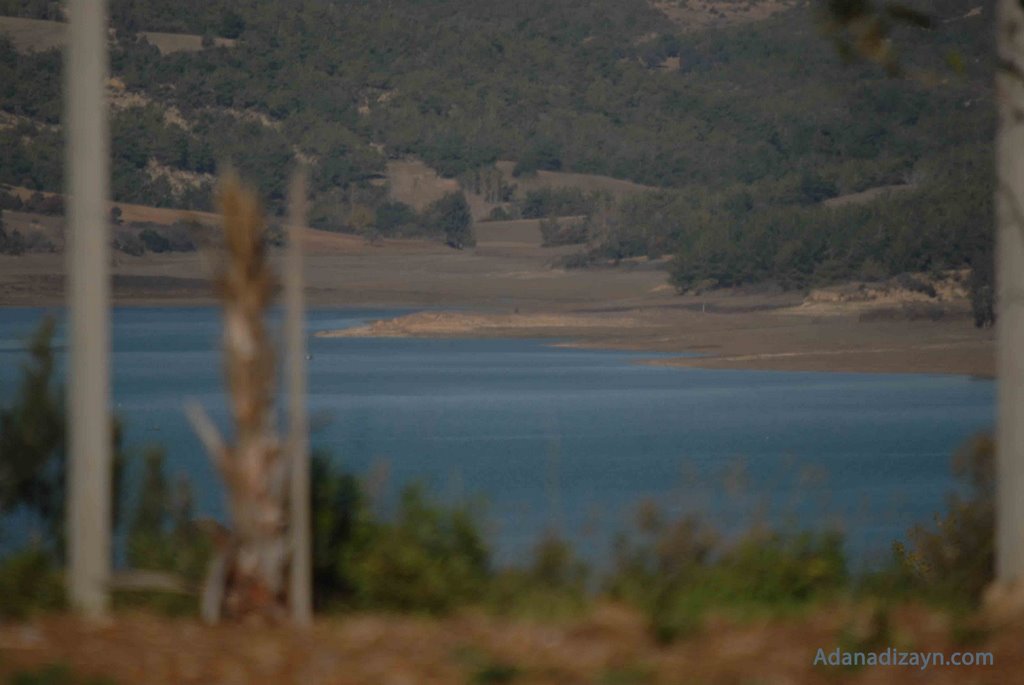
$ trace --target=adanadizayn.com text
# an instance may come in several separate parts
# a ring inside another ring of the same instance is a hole
[[[828,653],[824,648],[818,648],[813,663],[817,666],[841,666],[845,667],[872,666],[883,666],[925,669],[940,667],[963,667],[994,666],[994,657],[991,652],[926,652],[906,651],[890,648],[880,651],[849,651],[837,648]]]

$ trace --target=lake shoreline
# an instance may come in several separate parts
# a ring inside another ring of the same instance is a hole
[[[666,274],[656,263],[569,270],[552,267],[550,248],[498,248],[484,244],[464,253],[424,242],[408,241],[378,247],[366,245],[350,236],[324,234],[306,262],[307,304],[308,308],[426,310],[445,313],[432,323],[414,319],[393,321],[363,334],[397,337],[539,338],[584,348],[701,356],[654,360],[656,365],[757,370],[949,374],[991,378],[995,375],[994,331],[975,329],[971,320],[969,304],[962,298],[937,303],[810,301],[806,293],[759,287],[679,295],[666,282]],[[112,267],[114,306],[167,308],[217,306],[210,277],[213,259],[206,252],[132,257],[118,255]],[[0,307],[64,307],[63,254],[33,254],[0,258]],[[909,304],[932,307],[924,317]]]
[[[553,313],[421,312],[375,321],[359,327],[315,333],[321,338],[559,338],[555,346],[585,349],[605,349],[690,355],[642,361],[654,366],[752,370],[907,374],[938,374],[961,375],[990,380],[994,378],[994,341],[982,331],[976,332],[952,322],[898,322],[873,326],[843,317],[810,323],[822,333],[844,330],[848,333],[843,342],[831,348],[802,332],[799,322],[791,322],[790,335],[778,335],[786,326],[777,326],[770,345],[759,344],[758,335],[730,336],[728,330],[695,327],[682,333],[679,324],[641,310],[619,314]],[[744,324],[748,333],[754,315],[719,315],[716,324]],[[721,316],[739,318],[722,321]]]
[[[767,371],[957,375],[989,380],[995,379],[994,337],[990,331],[978,331],[963,321],[902,321],[867,323],[850,316],[815,317],[811,319],[784,311],[744,312],[690,316],[643,307],[616,313],[583,310],[518,312],[492,307],[453,309],[435,305],[359,303],[330,306],[313,299],[310,308],[341,311],[387,309],[419,311],[391,318],[380,319],[349,329],[318,331],[312,335],[322,338],[524,339],[552,340],[551,346],[580,349],[611,350],[679,355],[637,361],[652,366]],[[214,308],[219,304],[212,298],[116,298],[115,308],[139,309]],[[61,310],[64,303],[54,301],[37,304],[2,304],[0,310],[34,309]]]

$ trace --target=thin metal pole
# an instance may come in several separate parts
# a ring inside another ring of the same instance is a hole
[[[105,618],[109,606],[108,588],[111,560],[111,436],[109,372],[109,304],[110,298],[108,228],[106,212],[109,177],[109,151],[105,89],[107,70],[107,25],[105,0],[71,0],[69,5],[70,39],[66,54],[66,144],[69,205],[66,255],[68,272],[67,299],[70,312],[69,431],[69,491],[67,505],[68,591],[73,608],[89,619]]]
[[[312,620],[312,593],[310,509],[309,423],[306,402],[307,383],[305,322],[303,284],[303,244],[306,221],[306,185],[304,172],[300,170],[295,173],[291,184],[288,238],[284,272],[284,291],[286,311],[285,331],[290,424],[289,429],[289,442],[291,459],[290,522],[291,545],[290,594],[293,619],[298,626],[309,626]]]

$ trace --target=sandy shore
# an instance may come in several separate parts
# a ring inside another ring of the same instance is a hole
[[[888,302],[881,308],[870,303],[805,303],[805,293],[761,291],[715,293],[699,296],[678,296],[667,284],[663,264],[641,261],[612,268],[567,270],[551,267],[554,257],[576,248],[551,249],[505,242],[481,243],[475,250],[457,251],[427,241],[391,241],[375,246],[352,236],[311,232],[306,274],[308,302],[311,307],[428,307],[433,310],[328,335],[430,337],[521,337],[558,339],[556,344],[701,355],[657,360],[657,364],[720,368],[899,373],[947,373],[991,377],[994,372],[994,342],[991,330],[975,330],[963,299],[943,302],[940,317],[907,317]],[[136,256],[115,255],[112,268],[115,303],[141,306],[213,304],[211,279],[214,257],[204,253]],[[32,254],[16,257],[0,256],[0,306],[62,306],[64,301],[64,257],[60,254]]]
[[[994,345],[991,334],[977,331],[963,319],[940,322],[863,322],[849,316],[809,319],[780,307],[776,312],[714,314],[639,308],[625,313],[561,314],[497,314],[450,312],[423,312],[376,322],[355,328],[317,333],[322,337],[509,337],[554,338],[569,340],[555,343],[566,346],[699,354],[695,356],[652,359],[648,363],[659,365],[743,369],[896,373],[945,373],[989,377],[994,376]]]

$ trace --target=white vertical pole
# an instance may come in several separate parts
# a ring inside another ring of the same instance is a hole
[[[67,300],[70,312],[69,427],[68,499],[67,503],[68,593],[73,608],[89,619],[103,618],[108,610],[108,584],[111,560],[111,436],[109,372],[109,303],[110,299],[108,229],[106,207],[108,198],[109,152],[105,89],[107,70],[107,21],[105,0],[71,0],[69,4],[70,39],[66,54],[66,82],[67,188],[69,197],[67,258]]]
[[[288,442],[290,450],[291,468],[290,510],[289,521],[292,550],[289,593],[293,618],[296,625],[307,626],[312,622],[312,597],[309,441],[308,437],[309,425],[306,402],[307,384],[305,320],[303,286],[303,244],[306,221],[306,198],[305,175],[301,170],[295,173],[291,184],[288,238],[284,272],[284,291],[286,311],[285,332],[290,425]]]
[[[997,9],[998,56],[996,86],[999,123],[996,139],[997,190],[996,199],[996,282],[998,295],[997,348],[998,408],[996,444],[996,580],[1006,584],[1024,581],[1024,212],[1024,123],[1019,116],[1024,103],[1024,12],[1017,0],[1000,0]]]

